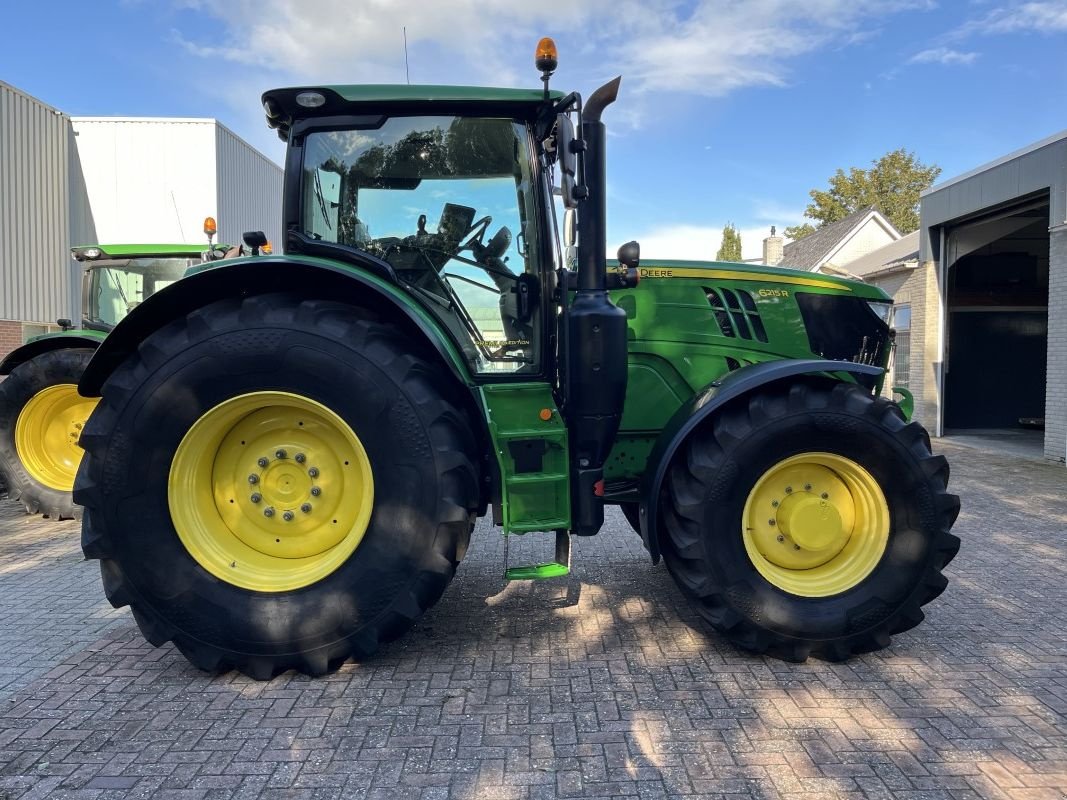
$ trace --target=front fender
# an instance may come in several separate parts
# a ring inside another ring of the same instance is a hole
[[[465,386],[474,384],[469,369],[459,349],[430,314],[399,288],[363,270],[325,259],[305,256],[261,256],[256,258],[218,262],[200,267],[138,305],[118,325],[99,348],[84,373],[78,390],[84,397],[98,396],[102,386],[112,372],[153,332],[209,303],[226,298],[244,297],[275,292],[296,292],[370,308],[385,315],[391,314],[415,329],[440,356],[443,363]]]
[[[82,329],[44,334],[33,338],[23,345],[10,352],[0,363],[0,375],[6,375],[20,365],[46,352],[64,349],[97,349],[108,334],[94,330]]]
[[[640,495],[640,532],[654,563],[660,560],[659,535],[660,495],[668,469],[680,447],[692,432],[724,405],[757,389],[803,375],[823,375],[832,380],[850,380],[873,388],[884,370],[880,367],[848,362],[817,359],[793,360],[785,359],[744,366],[713,382],[696,394],[675,413],[661,432],[651,452],[642,481]]]

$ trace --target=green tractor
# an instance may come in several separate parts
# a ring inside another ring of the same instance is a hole
[[[133,311],[97,350],[78,389],[101,400],[80,438],[86,453],[73,493],[85,510],[82,545],[86,557],[100,560],[104,589],[113,606],[129,605],[144,636],[156,646],[171,640],[194,665],[207,670],[236,669],[263,680],[290,668],[318,676],[401,635],[440,598],[464,555],[477,517],[490,513],[505,535],[542,531],[555,535],[555,560],[508,569],[508,578],[547,578],[568,572],[570,537],[598,534],[608,504],[621,505],[656,563],[661,560],[710,625],[743,648],[797,662],[812,654],[833,661],[880,648],[924,618],[921,608],[947,586],[942,570],[955,554],[958,498],[946,492],[949,464],[931,451],[928,433],[879,392],[891,346],[890,299],[876,287],[817,274],[725,263],[640,262],[636,243],[622,246],[619,267],[608,267],[605,251],[605,108],[617,98],[618,78],[585,99],[548,90],[555,46],[543,41],[537,59],[545,90],[375,85],[288,88],[263,94],[267,122],[287,143],[283,205],[285,255],[201,265]],[[554,206],[555,185],[566,209],[561,248]]]
[[[35,337],[0,361],[0,413],[0,482],[28,513],[59,519],[78,517],[79,511],[72,498],[74,480],[83,453],[77,443],[82,429],[97,401],[78,395],[77,385],[96,348],[123,317],[150,296],[181,277],[190,265],[224,258],[228,246],[209,244],[215,230],[214,219],[205,219],[205,233],[210,229],[208,246],[177,244],[149,245],[91,245],[72,248],[72,257],[83,266],[81,326],[77,329],[65,318],[56,321],[64,330]]]

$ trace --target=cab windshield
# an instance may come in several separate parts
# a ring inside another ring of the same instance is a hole
[[[531,248],[536,239],[536,200],[528,131],[524,124],[511,119],[434,116],[390,118],[377,129],[311,132],[304,144],[302,230],[313,238],[358,248],[391,264],[398,277],[449,327],[478,371],[507,372],[536,364],[540,320],[530,299],[536,297],[536,260]]]
[[[153,294],[181,278],[188,267],[199,264],[201,260],[199,256],[183,257],[151,257],[94,261],[87,266],[85,280],[85,322],[113,327],[135,307]]]

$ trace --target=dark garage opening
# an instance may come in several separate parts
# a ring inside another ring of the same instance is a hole
[[[947,255],[954,258],[948,269],[948,317],[944,420],[945,429],[1019,429],[1043,427],[1045,409],[1049,268],[1049,207],[1047,197],[1025,206],[952,228],[948,237]]]

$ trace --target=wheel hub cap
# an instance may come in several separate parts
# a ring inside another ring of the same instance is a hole
[[[836,544],[838,551],[847,540],[848,533],[843,529],[841,515],[834,505],[828,501],[811,495],[792,495],[784,501],[778,514],[778,528],[804,550],[817,551],[825,550]]]

